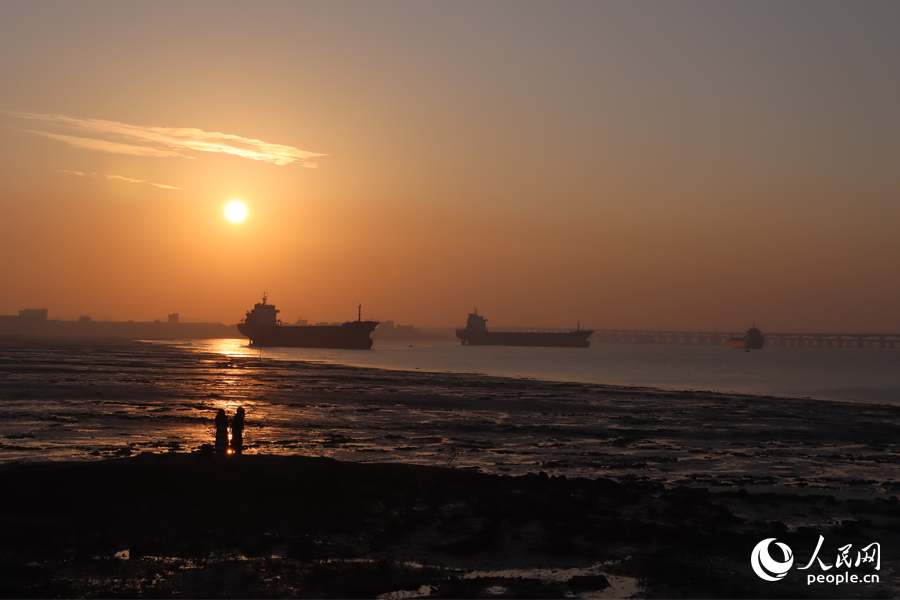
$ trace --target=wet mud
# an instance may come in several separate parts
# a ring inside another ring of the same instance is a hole
[[[896,597],[896,559],[882,556],[879,586],[807,586],[804,573],[793,572],[777,583],[764,582],[751,572],[749,555],[759,540],[774,537],[797,550],[798,560],[811,553],[818,535],[825,535],[828,550],[880,540],[885,549],[900,536],[897,499],[839,500],[832,495],[710,490],[706,487],[666,486],[654,480],[619,482],[603,477],[592,479],[535,474],[499,476],[452,468],[340,462],[325,458],[262,456],[223,457],[203,452],[140,456],[84,463],[23,463],[0,467],[0,485],[6,492],[0,500],[0,593],[5,597],[428,597],[440,598],[533,597]],[[787,515],[806,524],[792,527],[777,517]]]

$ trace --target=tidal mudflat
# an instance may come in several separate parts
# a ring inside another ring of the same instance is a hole
[[[199,353],[147,344],[4,341],[0,346],[0,504],[4,535],[0,544],[0,594],[6,596],[607,597],[845,597],[898,596],[896,551],[900,544],[900,406],[572,384],[460,374],[387,371]],[[818,557],[833,567],[839,550],[850,543],[853,560],[870,543],[880,543],[880,570],[863,561],[852,573],[879,575],[878,584],[808,583],[807,574],[829,574],[817,564],[805,571],[820,536],[825,537]],[[239,405],[247,409],[246,452],[238,458],[209,454],[215,411],[223,407],[230,416]],[[780,582],[762,581],[751,568],[752,548],[769,537],[793,548],[795,565]]]

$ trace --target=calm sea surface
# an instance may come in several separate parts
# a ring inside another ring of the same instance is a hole
[[[377,342],[373,350],[347,350],[272,348],[250,348],[246,340],[229,340],[195,340],[175,344],[201,350],[237,355],[262,356],[270,359],[313,361],[383,369],[481,373],[513,377],[685,390],[732,392],[762,395],[900,404],[900,349],[772,348],[749,352],[720,347],[670,345],[594,344],[589,349],[463,346],[453,343],[421,343]]]

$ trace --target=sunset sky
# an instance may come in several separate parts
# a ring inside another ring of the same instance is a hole
[[[0,2],[0,315],[38,307],[61,319],[155,320],[177,311],[183,320],[235,322],[266,292],[285,320],[333,321],[370,317],[421,326],[461,326],[474,305],[496,326],[574,326],[743,330],[755,321],[764,331],[900,331],[900,2],[529,2]],[[245,204],[248,216],[236,224],[225,217],[225,206],[236,198]]]

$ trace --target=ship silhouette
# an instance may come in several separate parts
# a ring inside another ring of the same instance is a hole
[[[590,346],[589,338],[594,330],[581,330],[579,325],[575,330],[563,331],[488,331],[487,326],[488,319],[478,314],[476,307],[473,313],[468,313],[467,327],[456,329],[456,335],[463,345],[527,346],[560,347],[575,347],[586,348]]]
[[[761,333],[760,329],[756,328],[755,322],[752,327],[748,329],[745,335],[740,337],[735,337],[729,338],[730,347],[733,349],[757,350],[762,348],[765,342],[765,336]]]
[[[372,332],[378,325],[379,321],[361,321],[361,304],[359,307],[358,320],[346,322],[338,325],[283,325],[277,315],[280,311],[273,305],[267,303],[267,297],[264,293],[262,302],[255,305],[237,325],[239,331],[249,338],[251,346],[358,349],[370,349],[374,343],[370,336]]]

